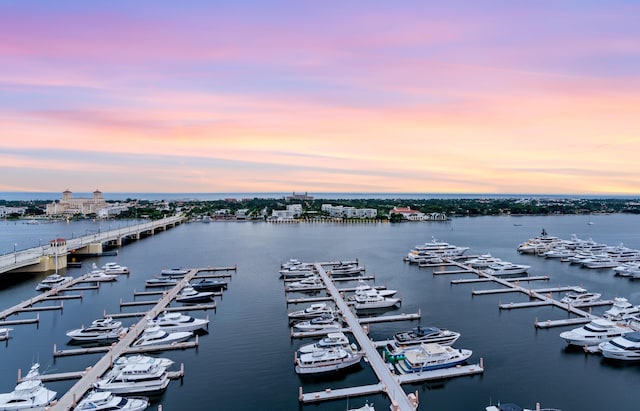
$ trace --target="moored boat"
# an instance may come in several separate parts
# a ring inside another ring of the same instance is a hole
[[[335,314],[335,310],[327,305],[326,303],[315,303],[304,309],[288,313],[288,318],[291,320],[306,320],[311,319],[316,317],[320,317],[326,314],[332,315]]]
[[[32,366],[30,370],[23,380],[17,384],[12,392],[0,394],[0,410],[4,411],[17,410],[43,410],[55,400],[57,393],[44,387],[41,380],[39,370],[39,364],[37,363]]]
[[[185,286],[175,300],[176,302],[189,303],[194,303],[211,301],[214,295],[214,293],[210,291],[196,291],[193,287],[189,286]]]
[[[338,348],[328,348],[324,349],[317,349],[310,353],[296,354],[295,361],[295,371],[299,374],[316,374],[336,371],[359,364],[363,354],[362,352],[353,352]]]
[[[201,279],[194,279],[189,283],[191,287],[197,291],[204,291],[202,292],[211,291],[219,291],[227,288],[228,282],[220,279],[203,278]]]
[[[328,331],[337,330],[342,328],[342,325],[339,320],[335,315],[331,314],[324,314],[324,315],[317,317],[311,319],[307,321],[300,321],[293,324],[293,327],[301,331],[319,331],[323,330]]]
[[[624,361],[640,361],[640,332],[634,331],[623,335],[602,343],[598,347],[605,358],[606,358]]]
[[[132,345],[132,347],[147,346],[169,344],[185,341],[193,336],[192,331],[168,332],[163,330],[157,326],[152,326],[145,329],[140,337]]]
[[[180,268],[171,268],[169,269],[162,269],[161,271],[161,275],[179,277],[185,276],[189,271],[188,269]]]
[[[602,295],[599,293],[588,292],[587,290],[581,287],[576,287],[573,292],[567,293],[561,300],[562,303],[576,305],[593,302],[598,300]]]
[[[71,330],[66,333],[67,336],[76,341],[103,341],[117,339],[127,330],[122,325],[122,321],[116,321],[109,317],[94,320],[89,326]]]
[[[448,346],[444,346],[436,343],[424,344],[424,343],[417,346],[412,346],[405,349],[402,357],[397,360],[394,364],[396,370],[401,374],[414,373],[444,368],[453,367],[466,361],[472,354],[472,350],[462,349],[458,349]]]
[[[155,364],[128,364],[123,366],[116,366],[111,370],[102,378],[93,383],[93,387],[99,391],[107,391],[118,394],[154,393],[163,391],[168,385],[170,381],[165,367]]]
[[[145,409],[149,406],[149,399],[146,397],[120,397],[108,391],[91,391],[73,410],[78,411],[141,411]]]
[[[443,345],[451,345],[460,337],[460,333],[436,327],[427,327],[417,326],[411,330],[395,333],[394,338],[395,343],[400,346],[414,345],[424,343],[437,343]]]
[[[624,321],[629,319],[636,314],[640,313],[640,306],[635,306],[628,301],[628,299],[621,297],[616,297],[611,308],[604,312],[603,317],[611,321]]]
[[[41,281],[36,287],[36,291],[47,291],[52,289],[57,288],[71,281],[74,278],[70,276],[61,276],[58,274],[51,274]]]
[[[114,262],[109,262],[107,263],[101,267],[105,273],[110,274],[118,275],[121,274],[129,274],[130,272],[129,268],[125,266],[122,266]]]
[[[199,319],[177,312],[164,312],[164,313],[155,318],[148,321],[147,324],[150,327],[156,326],[167,332],[194,331],[204,329],[209,325],[209,319]]]
[[[560,333],[560,337],[565,340],[567,344],[581,346],[593,346],[620,336],[633,331],[631,328],[624,326],[618,325],[608,320],[597,318],[587,324],[569,331],[567,331]]]
[[[348,337],[342,332],[333,332],[327,334],[318,341],[318,342],[301,346],[298,350],[299,353],[310,353],[315,351],[319,349],[332,348],[340,348],[349,351],[357,351],[357,346],[349,341]]]

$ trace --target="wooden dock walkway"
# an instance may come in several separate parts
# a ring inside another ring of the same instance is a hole
[[[51,411],[67,411],[72,409],[76,401],[84,396],[86,392],[92,388],[92,383],[101,377],[111,366],[113,361],[122,355],[132,351],[131,345],[145,329],[147,324],[147,318],[152,318],[157,316],[161,313],[166,310],[167,306],[173,301],[183,288],[185,282],[178,282],[173,288],[169,289],[163,297],[147,312],[140,319],[136,324],[131,326],[128,332],[117,342],[111,346],[108,355],[104,355],[94,366],[87,370],[85,374],[60,398],[56,404],[51,407]],[[190,271],[184,278],[188,281],[196,275],[201,269],[190,269]],[[210,267],[204,270],[211,270]]]

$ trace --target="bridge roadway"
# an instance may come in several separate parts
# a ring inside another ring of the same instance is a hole
[[[185,217],[181,215],[167,217],[163,219],[124,227],[69,239],[66,239],[66,247],[68,251],[80,249],[90,244],[103,243],[120,239],[124,237],[133,236],[137,236],[145,232],[155,232],[157,229],[175,225],[183,222]],[[32,265],[38,264],[43,257],[50,257],[55,256],[55,249],[48,244],[17,251],[0,256],[0,274]],[[61,259],[67,256],[60,254]]]
[[[200,271],[206,271],[206,269],[192,269],[188,274],[184,276],[184,281],[179,281],[177,285],[170,289],[146,315],[125,334],[125,336],[116,343],[107,354],[102,357],[94,366],[90,368],[74,386],[66,393],[60,399],[56,404],[50,407],[50,411],[64,411],[71,410],[92,387],[92,384],[110,369],[114,360],[123,355],[134,341],[135,341],[145,328],[147,324],[147,317],[153,318],[160,314],[164,309],[180,292],[186,283],[187,283]]]
[[[333,298],[337,307],[342,312],[343,317],[362,350],[364,351],[372,368],[376,374],[380,382],[384,386],[383,390],[389,397],[392,403],[397,405],[397,410],[402,411],[414,411],[415,407],[394,376],[387,367],[384,361],[378,352],[375,346],[363,329],[358,319],[342,297],[339,291],[320,263],[316,263],[315,265],[318,272],[325,283],[329,293]]]

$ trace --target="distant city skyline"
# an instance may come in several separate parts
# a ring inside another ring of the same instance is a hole
[[[508,3],[495,1],[389,2],[196,1],[180,3],[166,1],[94,2],[72,0],[63,2],[9,1],[0,3],[0,191],[71,192],[164,193],[431,193],[639,195],[640,141],[640,25],[640,2],[549,1]]]

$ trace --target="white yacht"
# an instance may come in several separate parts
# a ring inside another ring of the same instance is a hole
[[[640,313],[640,306],[635,306],[628,301],[628,299],[621,297],[616,297],[611,308],[604,312],[603,317],[611,321],[617,322],[624,321],[630,319],[634,315]]]
[[[394,341],[397,345],[402,346],[414,345],[424,343],[437,343],[443,345],[451,345],[460,337],[460,333],[436,327],[426,327],[418,326],[409,331],[398,332],[394,334]]]
[[[521,244],[517,248],[517,252],[525,254],[539,254],[547,251],[555,247],[561,240],[557,237],[548,235],[545,229],[543,229],[540,236],[532,238]]]
[[[457,349],[449,346],[445,346],[435,343],[421,344],[417,346],[412,346],[404,350],[402,358],[398,358],[394,365],[396,370],[401,374],[414,373],[444,368],[453,367],[466,361],[472,354],[472,350],[462,349]]]
[[[188,269],[180,268],[172,268],[168,269],[162,269],[161,271],[161,275],[178,277],[182,277],[188,274],[189,270]]]
[[[567,258],[572,257],[576,254],[575,250],[573,250],[563,247],[557,247],[549,250],[541,254],[546,258],[552,258],[569,259]]]
[[[74,411],[141,411],[146,409],[149,405],[149,399],[145,397],[120,397],[108,391],[91,391],[74,409]]]
[[[288,318],[291,320],[304,320],[311,319],[317,317],[323,316],[324,314],[328,314],[333,315],[336,311],[330,307],[325,303],[315,303],[304,309],[288,313]]]
[[[107,391],[118,394],[153,393],[163,391],[168,385],[170,381],[165,367],[160,366],[156,364],[129,364],[122,366],[116,366],[111,370],[102,378],[93,383],[93,387],[99,391]]]
[[[521,274],[526,272],[531,267],[528,265],[520,264],[516,264],[509,262],[505,261],[501,261],[490,265],[484,271],[489,274],[495,276],[508,275]]]
[[[9,332],[13,330],[12,328],[5,327],[1,327],[3,328],[0,328],[0,341],[8,340],[10,338],[9,336]]]
[[[634,331],[606,342],[601,343],[598,347],[605,358],[627,361],[636,361],[640,360],[640,332]]]
[[[209,325],[209,319],[199,319],[177,312],[168,312],[166,311],[154,319],[149,320],[147,324],[148,327],[158,326],[162,330],[169,332],[190,331],[194,331],[204,329]]]
[[[333,276],[353,276],[358,275],[362,272],[365,271],[365,267],[360,266],[356,263],[343,263],[336,265],[326,271],[328,275]]]
[[[117,339],[127,330],[122,325],[122,321],[116,321],[109,317],[94,320],[88,327],[83,327],[69,331],[65,334],[72,339],[78,341],[103,341],[108,340]]]
[[[126,365],[133,365],[137,364],[150,365],[156,365],[161,367],[168,368],[174,364],[174,361],[170,359],[161,357],[155,357],[144,355],[139,354],[130,355],[119,357],[114,361],[114,367],[118,366],[122,367]]]
[[[373,309],[388,308],[396,306],[400,304],[400,298],[385,297],[380,294],[377,289],[373,289],[368,291],[354,294],[353,303],[356,310],[364,310]]]
[[[410,253],[417,254],[429,255],[436,256],[434,255],[445,256],[459,256],[465,253],[469,248],[467,247],[461,247],[450,244],[446,242],[439,241],[433,237],[431,242],[427,242],[423,244],[414,246]]]
[[[36,291],[47,291],[52,289],[57,288],[71,281],[74,278],[70,276],[61,276],[58,274],[51,274],[41,281],[36,287]]]
[[[380,295],[384,297],[391,297],[397,293],[397,290],[392,289],[380,288],[373,287],[362,280],[359,280],[359,284],[355,290],[356,294],[360,293],[367,292],[374,290]]]
[[[39,369],[39,364],[35,363],[23,380],[17,384],[12,392],[0,394],[0,410],[4,411],[17,410],[43,410],[54,401],[57,394],[56,392],[45,388],[40,378]]]
[[[316,274],[312,266],[302,265],[297,266],[293,266],[288,268],[283,268],[279,270],[280,277],[285,279],[294,278],[302,278],[311,276]]]
[[[576,305],[593,302],[598,300],[602,295],[599,293],[595,293],[589,292],[585,289],[581,287],[576,287],[573,292],[567,293],[561,300],[562,303]]]
[[[306,321],[300,321],[293,324],[293,327],[301,331],[329,331],[338,330],[342,328],[341,322],[339,320],[335,315],[331,314],[324,314],[326,315],[319,316]]]
[[[214,292],[208,291],[196,291],[192,286],[188,285],[181,290],[180,294],[176,297],[175,302],[190,303],[206,302],[211,301],[214,295]]]
[[[114,262],[109,262],[107,263],[101,267],[105,273],[109,274],[113,274],[117,275],[122,274],[129,274],[130,272],[129,268],[125,266],[122,266]]]
[[[98,269],[94,262],[94,268],[90,273],[85,274],[84,279],[88,281],[101,282],[109,282],[117,280],[117,275],[113,274],[107,274],[104,270]]]
[[[567,344],[581,346],[579,347],[589,346],[593,346],[620,336],[633,331],[631,328],[624,326],[618,325],[608,320],[604,319],[596,318],[584,326],[560,333],[560,337],[565,340]]]
[[[348,337],[342,332],[332,332],[334,333],[329,333],[322,337],[318,342],[301,346],[298,350],[299,353],[310,353],[315,351],[319,349],[332,348],[340,348],[346,350],[357,351],[357,346],[349,341]]]
[[[500,258],[492,256],[491,254],[484,254],[479,256],[465,261],[464,264],[476,269],[482,269],[487,268],[491,265],[502,261]]]
[[[287,285],[287,289],[292,290],[297,290],[302,291],[311,289],[315,290],[321,287],[324,287],[324,282],[319,276],[313,275],[308,277],[303,278],[298,281],[293,282]]]
[[[620,264],[617,261],[605,254],[600,254],[593,257],[583,260],[581,264],[582,267],[591,269],[608,268],[613,268],[618,266]]]
[[[295,371],[299,374],[313,374],[337,371],[360,363],[363,353],[361,352],[354,352],[338,348],[326,348],[324,349],[317,349],[310,353],[296,354],[295,361]]]
[[[157,326],[152,326],[145,329],[140,337],[132,345],[132,347],[170,344],[185,341],[192,337],[193,335],[192,331],[169,332],[163,330]]]
[[[628,277],[634,277],[634,275],[640,275],[640,262],[627,262],[620,264],[612,269],[617,276]]]
[[[348,409],[348,411],[375,411],[374,405],[373,404],[365,403],[365,405],[361,407],[352,409]]]

